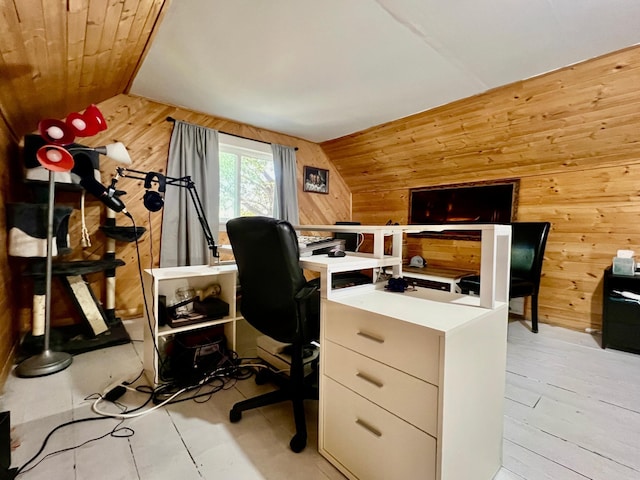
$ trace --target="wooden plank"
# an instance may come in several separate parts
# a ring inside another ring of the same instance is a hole
[[[516,394],[514,401],[507,402],[505,415],[510,418],[594,453],[605,459],[638,471],[637,451],[635,446],[640,433],[636,419],[638,412],[636,407],[640,391],[633,383],[628,390],[621,387],[637,368],[640,357],[615,352],[593,351],[593,347],[586,348],[582,345],[572,345],[545,338],[535,339],[528,337],[519,339],[510,334],[507,383]],[[610,429],[612,424],[621,425],[621,428]],[[528,395],[531,401],[518,401]],[[561,368],[563,372],[561,381],[558,376]],[[527,362],[520,361],[526,357]]]
[[[154,29],[162,18],[168,7],[168,1],[162,0],[140,0],[140,4],[134,21],[130,30],[126,45],[134,51],[139,53],[135,56],[128,56],[125,63],[123,73],[120,78],[121,82],[119,86],[120,91],[128,91],[142,59],[144,58],[150,37],[154,34]]]
[[[112,84],[118,81],[124,74],[124,64],[123,57],[127,55],[126,44],[128,38],[135,18],[137,8],[139,4],[138,0],[125,0],[122,9],[121,17],[114,36],[113,44],[108,48],[109,56],[107,63],[109,67],[106,77],[107,83]]]
[[[494,480],[500,480],[506,471],[514,476],[504,477],[508,479],[514,478],[518,480],[527,479],[537,479],[554,480],[558,479],[569,480],[585,480],[585,476],[579,473],[575,472],[554,460],[531,450],[528,446],[524,446],[509,440],[505,439],[503,443],[503,466],[499,473]],[[565,451],[560,451],[557,456],[561,456]]]
[[[86,28],[88,15],[88,0],[70,0],[68,9],[67,22],[67,40],[68,44],[67,49],[67,98],[75,96],[80,88],[86,32]]]

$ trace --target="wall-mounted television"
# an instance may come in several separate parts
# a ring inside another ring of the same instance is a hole
[[[519,179],[508,179],[504,180],[477,182],[410,189],[409,218],[409,224],[481,223],[509,223],[516,220],[519,185]],[[462,235],[467,236],[466,232],[452,232],[446,236],[453,235],[458,236]]]

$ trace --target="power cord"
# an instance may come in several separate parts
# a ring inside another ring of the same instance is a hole
[[[108,419],[105,417],[92,417],[69,421],[59,425],[49,432],[37,453],[17,470],[16,477],[24,473],[31,471],[39,465],[45,460],[55,455],[76,449],[88,444],[110,436],[118,438],[127,438],[134,435],[135,431],[129,427],[121,427],[123,421],[120,421],[112,430],[105,434],[98,437],[93,438],[74,446],[61,449],[47,454],[31,467],[27,468],[37,458],[41,455],[53,434],[63,428],[72,425],[85,422]]]
[[[110,436],[118,438],[127,438],[134,435],[135,431],[129,427],[122,427],[123,422],[128,419],[140,417],[167,405],[192,400],[198,403],[203,403],[209,400],[214,393],[231,388],[237,380],[249,378],[256,373],[257,369],[270,367],[260,363],[241,363],[250,359],[246,358],[233,361],[216,369],[194,385],[179,388],[174,391],[176,387],[170,384],[164,384],[154,389],[145,385],[136,387],[131,387],[142,375],[143,371],[132,382],[123,382],[106,389],[104,395],[96,394],[89,395],[88,400],[95,396],[92,406],[92,410],[99,417],[84,418],[64,423],[54,428],[45,438],[38,452],[16,471],[16,476],[31,471],[48,458],[61,453],[79,448],[87,444]],[[86,441],[75,446],[62,449],[47,454],[31,467],[26,468],[39,457],[55,432],[67,426],[84,422],[109,419],[116,419],[121,420],[112,430],[105,434]],[[148,394],[149,398],[141,406],[130,409],[117,402],[127,390],[135,391]],[[97,406],[104,401],[108,401],[122,408],[122,413],[113,413],[104,411]],[[166,397],[154,406],[143,410],[151,401],[155,403],[161,397]],[[194,390],[198,392],[184,398],[178,398],[185,393]],[[209,397],[204,402],[198,399]],[[211,388],[205,391],[208,384]]]
[[[162,407],[167,404],[172,400],[187,390],[188,389],[184,388],[175,393],[168,399],[146,410],[142,411],[134,412],[112,413],[103,411],[98,408],[98,404],[106,398],[101,396],[96,399],[92,405],[92,409],[95,413],[104,417],[108,417],[122,419],[134,418],[148,414],[157,409]]]
[[[153,344],[154,350],[160,364],[160,369],[162,370],[164,361],[159,350],[157,341],[151,321],[153,319],[154,323],[157,323],[153,309],[149,309],[147,296],[144,287],[143,273],[142,272],[140,251],[138,239],[137,235],[134,236],[135,240],[138,270],[139,281],[143,297],[143,304],[151,339]],[[150,227],[149,232],[150,237],[151,263],[151,269],[153,269],[153,241],[152,230]],[[158,377],[158,371],[156,371],[156,362],[152,362],[154,370],[154,376]],[[128,215],[132,222],[135,231],[137,228],[134,218],[130,215]]]

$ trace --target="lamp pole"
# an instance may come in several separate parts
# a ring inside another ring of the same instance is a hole
[[[72,363],[72,357],[69,353],[50,350],[51,297],[52,266],[53,226],[54,201],[55,197],[55,172],[49,169],[49,187],[48,210],[47,237],[46,267],[45,282],[45,313],[44,342],[43,351],[39,354],[28,358],[21,362],[16,368],[16,375],[20,377],[37,377],[52,374],[65,369]]]

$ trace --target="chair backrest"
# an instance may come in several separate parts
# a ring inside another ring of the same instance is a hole
[[[301,326],[295,296],[305,284],[306,280],[299,264],[299,247],[296,233],[288,222],[268,217],[240,217],[227,221],[227,232],[237,264],[241,296],[241,313],[246,320],[262,333],[282,342],[291,343],[298,339],[304,329]]]
[[[516,277],[533,282],[538,286],[539,283],[546,244],[550,228],[550,222],[512,222],[511,273],[512,277]]]

